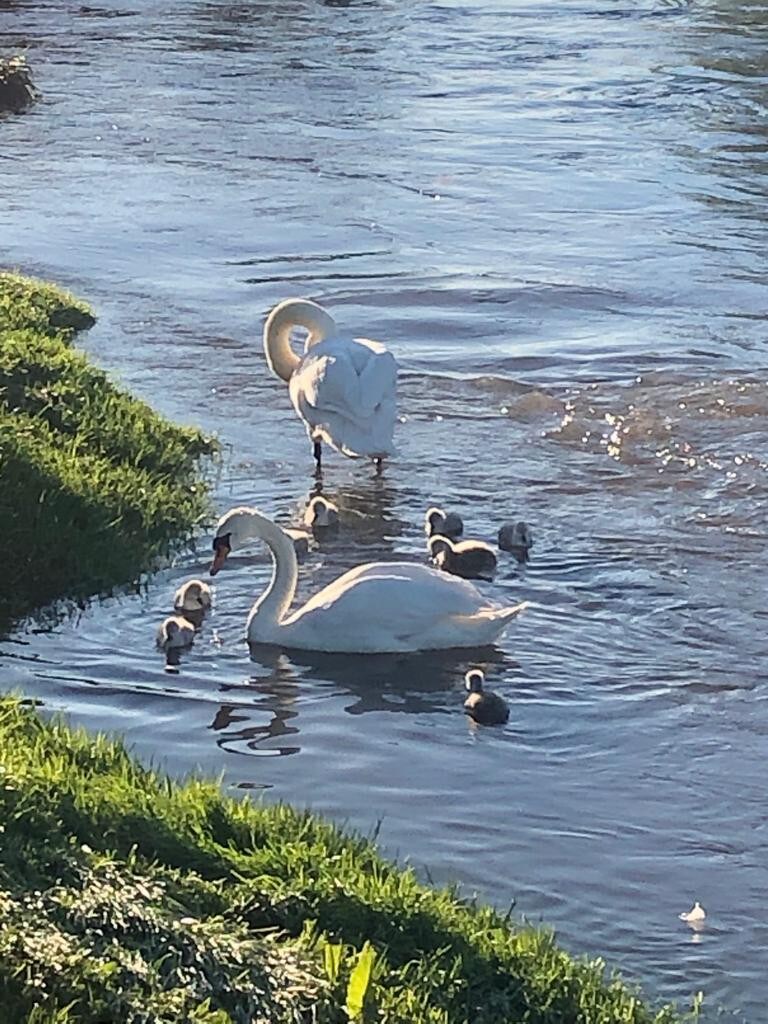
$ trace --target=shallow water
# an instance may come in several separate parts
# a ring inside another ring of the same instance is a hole
[[[547,4],[458,2],[106,3],[100,7],[0,1],[0,50],[25,45],[46,100],[31,113],[0,124],[0,260],[57,279],[94,301],[101,320],[82,342],[96,360],[168,414],[218,432],[228,452],[217,486],[217,507],[251,502],[286,521],[298,517],[313,488],[311,453],[282,386],[268,375],[258,342],[262,315],[277,299],[299,292],[324,302],[348,331],[386,340],[402,362],[400,456],[377,480],[368,466],[329,457],[323,489],[343,508],[343,530],[301,566],[300,597],[363,559],[423,556],[422,511],[434,499],[462,512],[475,536],[493,539],[499,521],[524,517],[535,529],[534,557],[523,567],[504,555],[492,597],[533,603],[486,664],[489,683],[511,701],[511,722],[501,729],[473,730],[460,712],[466,656],[358,659],[250,655],[241,639],[247,608],[270,574],[264,553],[240,557],[215,581],[215,609],[177,676],[165,674],[152,640],[178,582],[207,565],[208,541],[135,593],[104,602],[51,630],[30,627],[1,646],[3,677],[92,729],[120,730],[142,755],[179,773],[199,766],[258,798],[297,801],[365,831],[380,823],[382,845],[437,880],[456,880],[506,909],[553,924],[569,950],[603,956],[657,997],[686,1001],[698,989],[737,1020],[759,1021],[766,998],[766,808],[762,772],[768,748],[765,610],[768,403],[765,380],[768,7],[763,3],[559,0]],[[708,910],[707,927],[695,934],[676,917],[698,898]]]

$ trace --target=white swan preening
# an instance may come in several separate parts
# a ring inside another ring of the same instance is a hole
[[[340,520],[338,507],[332,502],[319,494],[311,499],[305,512],[304,519],[305,525],[314,532],[329,532],[338,528]]]
[[[210,608],[212,598],[210,586],[197,578],[186,582],[176,591],[174,598],[174,609],[177,613],[204,612]]]
[[[431,560],[435,566],[442,570],[465,579],[483,579],[491,581],[495,574],[497,566],[497,557],[491,546],[481,541],[468,540],[455,543],[445,536],[435,534],[428,539],[428,547]]]
[[[395,454],[393,436],[396,414],[396,390],[397,364],[395,358],[381,343],[362,338],[338,336],[336,322],[320,305],[305,299],[287,299],[275,306],[268,316],[264,328],[263,343],[268,364],[273,373],[288,383],[292,404],[303,421],[313,445],[317,469],[321,469],[322,443],[326,442],[350,457],[365,456],[378,460]],[[295,325],[309,331],[302,357],[291,348],[290,334]]]
[[[463,705],[467,714],[479,723],[487,725],[502,724],[508,721],[509,715],[509,709],[505,700],[496,693],[484,689],[485,674],[480,670],[476,669],[466,672],[465,683],[468,695]]]
[[[530,549],[533,545],[533,538],[531,528],[523,521],[503,524],[498,530],[498,547],[502,550],[512,552],[521,561],[527,560]]]
[[[157,646],[167,652],[171,649],[183,648],[191,645],[194,639],[195,633],[194,625],[181,616],[168,616],[161,624],[157,632]]]
[[[447,513],[438,507],[430,507],[425,514],[425,532],[428,538],[437,534],[447,537],[451,540],[457,540],[462,536],[464,528],[463,520],[457,513],[451,512]]]
[[[698,901],[695,901],[693,908],[689,911],[680,913],[679,916],[680,920],[690,924],[694,924],[702,922],[706,919],[706,913],[704,909]]]
[[[297,564],[293,545],[282,529],[252,507],[232,509],[219,520],[214,533],[214,557],[209,571],[215,576],[231,550],[253,538],[261,538],[271,550],[274,566],[271,583],[247,617],[248,641],[314,651],[346,653],[384,653],[485,646],[494,642],[526,604],[500,607],[486,600],[471,583],[451,577],[424,565],[400,562],[385,562],[360,565],[336,579],[295,612],[288,613],[297,585]]]

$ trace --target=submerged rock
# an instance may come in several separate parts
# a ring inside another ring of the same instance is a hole
[[[23,111],[39,98],[39,94],[32,82],[28,65],[25,57],[19,55],[9,58],[0,58],[0,113],[18,113]]]

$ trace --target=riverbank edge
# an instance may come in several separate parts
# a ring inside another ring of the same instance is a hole
[[[424,886],[413,873],[381,858],[372,840],[345,833],[314,815],[283,806],[262,806],[223,795],[217,782],[193,777],[179,783],[136,762],[121,742],[71,729],[60,717],[45,722],[33,708],[7,695],[0,700],[0,995],[8,1021],[27,1020],[40,1024],[92,1024],[104,1020],[194,1021],[215,1024],[254,1020],[337,1024],[348,1019],[393,1024],[610,1024],[679,1024],[684,1019],[669,1007],[653,1011],[600,961],[577,961],[556,946],[551,930],[517,924],[489,908],[461,898],[456,890]]]
[[[77,333],[95,325],[93,313],[85,303],[51,284],[9,272],[0,272],[0,534],[4,538],[6,578],[0,592],[0,636],[23,617],[61,599],[79,602],[133,582],[191,541],[195,529],[212,516],[200,460],[215,453],[218,444],[195,428],[176,426],[115,384],[72,344]]]

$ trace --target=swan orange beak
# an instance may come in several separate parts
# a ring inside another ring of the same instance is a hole
[[[223,566],[231,549],[226,543],[220,543],[215,546],[214,556],[209,569],[210,576],[215,576]]]

